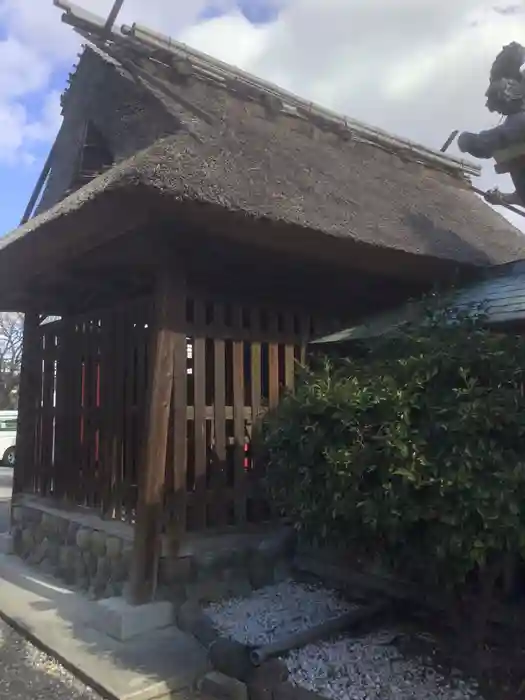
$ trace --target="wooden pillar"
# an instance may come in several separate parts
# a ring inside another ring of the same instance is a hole
[[[137,606],[152,601],[156,590],[158,564],[160,555],[160,540],[171,401],[173,392],[175,350],[181,334],[185,335],[185,318],[181,318],[180,309],[186,306],[180,302],[184,295],[184,288],[178,270],[163,269],[158,274],[155,295],[152,341],[154,350],[152,354],[147,414],[146,419],[145,447],[139,477],[139,488],[133,552],[129,591],[129,601]]]
[[[41,380],[41,367],[38,361],[40,350],[40,315],[33,312],[27,312],[24,319],[23,347],[19,391],[17,436],[16,441],[16,459],[13,477],[13,496],[22,492],[35,468],[35,446],[37,407],[40,396]]]

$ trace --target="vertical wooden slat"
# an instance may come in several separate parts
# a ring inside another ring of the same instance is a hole
[[[256,421],[261,411],[261,396],[262,392],[261,373],[261,353],[260,330],[260,317],[256,310],[252,310],[250,316],[250,327],[252,340],[250,345],[251,367],[251,398],[252,422]]]
[[[288,390],[293,391],[295,379],[295,347],[293,338],[294,334],[294,319],[292,313],[286,311],[284,319],[285,341],[284,356],[285,368],[284,372],[285,378],[285,385]]]
[[[112,464],[112,453],[114,422],[115,417],[114,412],[115,386],[114,382],[116,365],[116,360],[114,352],[114,318],[111,311],[106,311],[101,317],[100,384],[100,454],[101,504],[102,513],[106,516],[111,516],[113,507],[111,493],[111,486],[113,473]]]
[[[244,404],[245,400],[244,383],[244,345],[242,341],[234,339],[233,344],[233,411],[234,433],[234,491],[235,499],[234,508],[236,525],[246,522],[247,494],[247,483],[244,465],[245,427]],[[234,333],[242,333],[242,310],[241,306],[235,306],[233,316]]]
[[[52,484],[52,493],[55,498],[60,497],[61,487],[59,469],[57,461],[57,432],[58,410],[57,404],[58,398],[58,387],[60,375],[59,363],[61,350],[60,351],[61,336],[60,329],[57,323],[53,323],[53,338],[54,344],[53,361],[53,383],[51,400],[52,412],[51,441],[50,452],[51,470],[50,477]]]
[[[82,497],[85,504],[90,506],[93,505],[93,495],[94,485],[93,481],[92,448],[93,433],[92,426],[93,422],[92,409],[93,392],[92,347],[93,337],[92,318],[86,318],[85,322],[83,340],[84,382],[83,413],[83,435],[82,456],[83,472],[82,476],[83,486],[83,492]]]
[[[173,326],[176,330],[174,342],[174,363],[173,402],[173,466],[173,481],[174,497],[173,502],[174,508],[170,525],[170,533],[172,544],[176,549],[177,545],[186,529],[186,511],[187,451],[187,405],[188,401],[187,392],[187,352],[186,293],[182,280],[178,279],[176,295],[172,303],[172,318]]]
[[[145,422],[147,407],[148,371],[147,363],[148,361],[148,353],[149,337],[147,325],[149,325],[147,300],[142,300],[137,306],[137,341],[136,392],[137,396],[136,415],[136,439],[137,463],[140,468],[140,460],[145,448],[143,427]]]
[[[43,378],[41,431],[40,462],[41,478],[40,495],[45,496],[49,494],[52,484],[52,468],[53,425],[54,411],[53,403],[54,395],[54,381],[55,337],[54,331],[47,328],[44,333]]]
[[[84,379],[83,398],[83,435],[82,456],[83,472],[82,476],[83,486],[83,497],[85,505],[89,506],[93,506],[93,491],[94,485],[92,479],[93,475],[91,442],[92,444],[92,373],[92,318],[86,318],[84,327],[83,346]]]
[[[77,348],[77,369],[78,373],[76,390],[77,390],[76,404],[78,412],[78,436],[77,453],[74,460],[78,470],[78,476],[75,480],[75,491],[74,502],[77,504],[85,504],[86,488],[85,482],[86,474],[86,420],[85,416],[86,412],[86,363],[85,359],[86,353],[86,324],[85,319],[80,319],[77,328],[76,338]]]
[[[25,314],[24,324],[23,350],[19,394],[19,403],[16,448],[16,460],[13,477],[13,495],[20,493],[29,486],[35,466],[35,445],[37,410],[39,396],[41,373],[38,363],[40,330],[39,325],[39,314],[32,312]]]
[[[112,369],[114,373],[113,381],[114,403],[112,408],[114,412],[112,436],[112,453],[111,457],[112,475],[111,490],[115,516],[120,520],[123,516],[123,506],[124,488],[123,484],[124,458],[125,414],[125,382],[126,370],[125,366],[126,350],[126,320],[122,313],[115,312],[115,346],[114,353],[115,363]]]
[[[175,348],[178,328],[176,319],[173,315],[178,289],[174,281],[174,272],[164,268],[159,271],[155,294],[154,351],[151,360],[151,377],[146,428],[146,443],[144,457],[139,476],[139,489],[132,564],[130,579],[130,599],[133,604],[141,604],[152,600],[156,589],[158,564],[160,552],[160,537],[164,491],[164,483],[171,401],[173,392]]]
[[[277,315],[273,309],[269,316],[269,330],[272,340],[268,345],[268,354],[269,396],[269,407],[272,408],[278,404],[279,400],[279,345],[276,341],[278,330],[278,320]]]
[[[200,300],[196,299],[194,303],[194,342],[193,353],[194,419],[193,423],[194,433],[195,485],[194,508],[195,528],[201,530],[206,527],[206,491],[207,487],[206,480],[207,455],[206,432],[206,364],[205,315],[205,304]]]
[[[126,306],[125,329],[126,333],[125,370],[124,408],[125,414],[124,433],[123,487],[122,492],[124,509],[128,522],[133,521],[133,507],[135,503],[135,495],[137,491],[137,467],[135,463],[136,456],[134,447],[136,438],[134,427],[134,418],[135,408],[134,403],[135,359],[136,337],[134,305]]]
[[[56,374],[55,428],[54,465],[54,495],[60,499],[65,498],[65,477],[67,460],[66,456],[67,434],[67,408],[65,403],[67,391],[67,335],[66,331],[67,323],[63,318],[58,327],[57,336],[58,340]]]
[[[62,486],[62,496],[64,500],[69,501],[71,497],[71,473],[75,467],[74,457],[75,451],[75,423],[73,407],[75,368],[75,358],[74,354],[75,342],[75,320],[67,316],[62,319],[61,357],[63,370],[63,382],[61,386],[57,386],[57,410],[61,417],[57,426],[57,440],[61,445],[58,451],[58,456],[61,461],[60,470]]]
[[[65,413],[62,424],[64,432],[62,437],[63,449],[63,493],[65,501],[72,501],[74,493],[74,481],[76,477],[75,471],[78,467],[75,460],[77,445],[77,438],[78,426],[76,422],[75,402],[76,396],[76,376],[77,366],[75,353],[76,349],[76,324],[74,319],[65,317],[64,340],[65,382],[62,404]]]
[[[68,403],[68,426],[70,430],[70,466],[67,479],[67,491],[68,497],[72,502],[76,503],[79,496],[81,461],[80,427],[82,414],[81,409],[81,387],[82,369],[81,365],[82,351],[81,341],[82,337],[81,323],[75,319],[71,319],[69,333],[70,340],[69,357],[70,386],[67,399]]]
[[[101,374],[101,364],[103,348],[105,344],[103,335],[104,331],[102,318],[99,312],[94,319],[93,357],[92,373],[93,371],[93,402],[92,417],[93,423],[92,428],[93,432],[92,447],[92,462],[94,490],[94,501],[93,506],[100,510],[101,515],[104,512],[102,508],[104,489],[104,481],[102,457],[101,452],[102,416],[101,397],[102,399]]]
[[[215,525],[220,527],[227,524],[227,511],[226,494],[227,480],[226,427],[226,363],[225,342],[224,338],[214,338],[214,443],[215,457],[211,485],[214,495],[214,513]],[[224,306],[216,303],[214,311],[215,323],[222,333]]]
[[[251,338],[250,349],[250,358],[251,366],[250,370],[251,382],[251,394],[250,398],[251,404],[251,419],[252,423],[250,437],[253,435],[253,426],[261,417],[263,412],[262,397],[262,388],[261,361],[262,357],[261,348],[261,332],[260,315],[256,309],[252,309],[250,315],[250,334]],[[262,474],[261,467],[253,457],[252,452],[252,472],[250,475],[250,480],[254,488],[251,501],[251,516],[256,521],[261,520],[261,503],[260,496],[261,490],[257,487]]]
[[[96,394],[95,386],[96,378],[95,360],[96,352],[96,320],[90,317],[86,320],[84,342],[84,425],[83,462],[84,471],[83,478],[85,504],[93,508],[96,503],[96,480],[94,447],[95,437],[95,416]]]
[[[36,398],[35,421],[35,439],[34,462],[32,477],[32,489],[35,493],[40,494],[41,490],[43,476],[42,457],[42,423],[43,409],[42,405],[43,387],[44,365],[44,331],[41,325],[39,329],[38,348],[38,355],[35,359],[38,365],[39,381],[38,390],[38,394]]]

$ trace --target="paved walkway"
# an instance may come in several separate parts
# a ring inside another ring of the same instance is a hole
[[[25,700],[100,700],[100,695],[82,683],[73,675],[51,657],[41,651],[4,622],[0,621],[0,699]],[[9,531],[9,517],[13,469],[0,467],[0,532]]]
[[[0,616],[27,637],[104,696],[113,700],[147,700],[190,695],[195,681],[207,671],[207,657],[203,648],[191,637],[172,627],[123,642],[116,641],[90,627],[89,622],[93,615],[93,603],[71,589],[57,584],[53,579],[41,575],[14,556],[0,555]]]
[[[195,681],[207,671],[207,654],[191,637],[173,627],[124,642],[118,642],[94,630],[89,624],[95,603],[89,601],[82,595],[29,567],[16,557],[0,554],[0,616],[13,630],[0,623],[0,665],[0,697],[21,698],[29,700],[100,698],[86,686],[96,688],[102,696],[111,700],[159,700],[170,697],[189,698]],[[0,531],[9,529],[10,474],[0,471]],[[54,690],[49,677],[45,676],[44,669],[52,672],[56,679]],[[64,669],[66,668],[88,684],[83,685]],[[46,653],[39,653],[26,639],[34,643]],[[35,690],[28,693],[28,686]]]

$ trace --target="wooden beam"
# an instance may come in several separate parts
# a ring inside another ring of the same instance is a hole
[[[53,161],[56,148],[56,140],[50,150],[38,179],[22,217],[20,222],[20,226],[24,225],[31,217],[48,176],[51,170],[52,162]]]
[[[132,604],[139,605],[151,601],[154,597],[156,588],[158,563],[160,554],[160,534],[163,508],[170,409],[173,391],[175,349],[179,335],[185,334],[184,321],[176,311],[181,306],[177,302],[183,291],[178,270],[163,268],[158,275],[155,296],[155,317],[152,340],[154,347],[150,368],[150,379],[146,426],[144,455],[139,476],[139,490],[129,591],[129,599]]]
[[[40,397],[41,367],[39,359],[41,337],[40,332],[40,317],[38,313],[30,312],[25,315],[24,324],[23,347],[19,394],[18,419],[16,446],[16,459],[13,477],[13,496],[23,491],[27,485],[27,481],[35,467],[35,436],[37,403]]]
[[[112,30],[117,17],[123,5],[124,0],[115,0],[114,4],[109,14],[104,27],[103,36],[107,37],[111,36]]]

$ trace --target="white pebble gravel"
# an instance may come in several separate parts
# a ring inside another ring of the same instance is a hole
[[[384,630],[380,632],[362,636],[315,643],[289,653],[285,659],[292,682],[331,700],[483,700],[474,681],[465,681],[459,673],[449,678],[422,660],[404,657],[392,642],[399,635],[394,631]],[[336,592],[320,587],[290,581],[286,581],[257,591],[247,598],[236,598],[209,605],[204,611],[223,635],[250,646],[263,645],[321,623],[358,607],[342,599]]]
[[[299,650],[292,651],[285,659],[290,676],[290,681],[332,700],[482,700],[475,682],[463,680],[459,673],[453,678],[449,678],[421,660],[404,658],[395,645],[388,643],[396,634],[386,632],[367,634],[359,638],[343,638],[332,642],[328,641],[312,644]]]
[[[35,647],[3,622],[0,622],[0,700],[102,700],[98,693],[84,685],[55,660]]]
[[[290,634],[307,629],[358,607],[344,600],[334,592],[323,588],[291,581],[285,581],[256,591],[246,598],[236,598],[210,605],[204,610],[222,634],[247,645],[262,645],[282,638]]]

